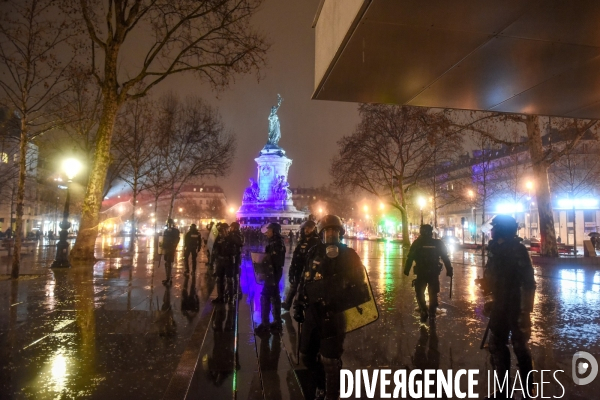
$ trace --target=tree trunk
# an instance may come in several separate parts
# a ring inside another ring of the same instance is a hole
[[[26,154],[28,141],[26,116],[25,118],[24,114],[21,118],[20,154],[19,163],[19,173],[16,208],[16,224],[14,233],[15,237],[12,261],[11,279],[16,279],[19,277],[20,263],[20,256],[21,250],[23,225],[24,203],[25,182],[26,172]]]
[[[411,242],[410,244],[409,231],[409,226],[408,217],[404,200],[403,199],[401,206],[399,209],[401,214],[402,226],[402,246],[404,250],[408,250],[410,248]]]
[[[131,231],[130,246],[129,251],[133,253],[135,249],[135,243],[137,236],[136,210],[137,196],[137,180],[135,180],[133,187],[133,194],[132,201],[133,205],[132,210],[131,227]]]
[[[548,170],[549,166],[546,160],[542,143],[540,120],[540,116],[526,116],[526,125],[528,137],[528,144],[533,173],[535,181],[539,220],[539,230],[541,238],[541,255],[549,257],[558,257],[558,253],[554,223],[548,176]]]
[[[103,110],[98,129],[96,145],[96,151],[91,170],[90,169],[89,179],[82,208],[82,213],[80,227],[75,244],[70,255],[71,259],[76,260],[87,260],[94,259],[94,250],[98,229],[99,213],[102,203],[102,197],[106,174],[110,161],[110,148],[114,125],[119,106],[116,91],[105,91],[103,106]]]

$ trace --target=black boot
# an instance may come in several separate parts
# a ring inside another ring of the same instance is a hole
[[[234,295],[233,278],[226,278],[226,290],[225,295],[227,298],[227,302],[232,303],[234,299]]]
[[[283,322],[281,318],[281,297],[279,295],[271,297],[272,307],[273,321],[271,324],[271,329],[278,332],[282,331]]]
[[[216,282],[217,288],[217,298],[213,299],[211,303],[223,303],[224,301],[224,278],[220,277],[219,277]]]
[[[329,358],[321,357],[321,361],[323,364],[325,375],[326,382],[325,397],[326,400],[338,400],[340,395],[340,372],[342,364],[340,359],[333,359]]]
[[[255,328],[254,333],[259,336],[270,333],[269,317],[271,309],[271,305],[270,298],[266,296],[261,295],[260,301],[261,309],[261,324]]]

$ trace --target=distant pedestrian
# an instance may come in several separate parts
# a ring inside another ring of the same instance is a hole
[[[189,274],[189,261],[190,254],[192,259],[192,271],[194,274],[196,270],[197,260],[197,255],[200,250],[201,246],[201,240],[200,234],[197,228],[196,224],[191,224],[189,231],[185,234],[184,239],[184,253],[185,269],[184,274]]]
[[[166,275],[166,279],[161,282],[166,286],[170,286],[172,283],[172,266],[175,259],[175,255],[178,244],[180,240],[180,231],[175,227],[173,219],[169,218],[167,222],[167,226],[163,233],[163,249],[165,264]]]
[[[562,238],[561,240],[560,234],[557,238],[557,243],[560,244],[562,243]]]

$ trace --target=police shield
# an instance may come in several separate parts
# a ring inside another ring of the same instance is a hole
[[[272,264],[270,261],[270,255],[266,253],[256,253],[252,252],[251,255],[255,277],[256,283],[262,285],[269,276],[273,275],[273,271]]]
[[[214,224],[209,232],[209,233],[207,241],[207,249],[212,255],[212,249],[215,241],[218,235],[218,230],[217,228]]]
[[[326,305],[326,308],[335,315],[336,324],[343,324],[345,333],[353,331],[376,321],[379,317],[379,313],[374,298],[371,286],[365,268],[361,264],[360,269],[357,269],[360,273],[352,279],[347,279],[347,277],[335,276],[325,279],[320,279],[316,278],[312,281],[306,282],[305,289],[309,298],[314,299],[319,299],[320,303]]]

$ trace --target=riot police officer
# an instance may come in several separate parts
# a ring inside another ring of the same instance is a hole
[[[237,291],[238,298],[241,298],[242,294],[241,287],[239,283],[239,279],[241,272],[241,250],[245,243],[245,239],[244,236],[240,230],[240,225],[237,221],[233,221],[230,226],[229,239],[234,249],[234,259],[233,282],[233,291]]]
[[[189,274],[189,265],[188,261],[191,254],[192,262],[192,270],[195,274],[197,262],[197,255],[200,250],[201,246],[201,240],[200,234],[197,228],[196,224],[191,224],[189,231],[185,234],[184,239],[184,251],[185,269],[184,273],[185,275]]]
[[[281,310],[281,298],[279,284],[283,271],[286,249],[284,239],[281,235],[281,225],[277,223],[269,223],[265,234],[268,239],[268,243],[265,249],[272,272],[267,278],[264,283],[260,298],[261,312],[261,323],[256,327],[255,332],[258,335],[264,335],[272,331],[281,331],[282,327]],[[273,316],[273,323],[269,324],[270,312]]]
[[[420,226],[420,236],[412,243],[406,261],[404,269],[404,274],[408,277],[414,260],[416,264],[414,272],[417,276],[414,282],[417,302],[420,310],[421,322],[426,322],[428,317],[430,324],[435,323],[435,319],[438,302],[438,294],[440,290],[439,275],[441,271],[442,267],[440,263],[440,257],[446,269],[447,276],[453,277],[453,268],[447,253],[446,247],[441,240],[433,238],[433,228],[430,224],[425,224]],[[427,307],[424,291],[428,287],[429,299],[429,310]]]
[[[218,236],[213,245],[212,253],[214,257],[215,265],[215,275],[217,278],[217,297],[211,301],[214,303],[224,303],[226,300],[226,293],[229,297],[229,300],[232,301],[233,286],[232,281],[233,275],[235,250],[229,238],[229,225],[225,223],[221,223],[218,228],[219,232]],[[227,289],[225,286],[227,283]]]
[[[172,285],[172,266],[175,259],[175,255],[178,244],[180,240],[180,232],[175,226],[173,219],[169,218],[167,221],[167,226],[163,233],[163,244],[162,244],[164,256],[166,273],[166,279],[161,282],[166,286]]]
[[[322,243],[316,230],[316,223],[311,220],[307,220],[302,226],[300,230],[301,238],[294,251],[288,273],[288,277],[290,285],[288,294],[283,304],[283,309],[288,310],[290,309],[295,296],[297,292],[297,288],[299,284],[306,262],[306,258],[309,250],[316,245]]]
[[[318,230],[323,242],[312,247],[307,254],[307,259],[298,290],[297,298],[294,304],[294,319],[302,324],[300,341],[300,356],[306,367],[310,370],[317,392],[317,399],[338,399],[340,386],[339,375],[342,364],[341,359],[346,330],[346,322],[342,311],[353,305],[345,304],[358,298],[356,289],[360,289],[363,284],[364,268],[358,255],[353,249],[339,242],[345,232],[340,218],[334,215],[326,215],[318,222]],[[362,303],[364,299],[357,302]]]
[[[492,228],[491,232],[492,238],[488,244],[488,258],[484,271],[482,287],[485,294],[491,295],[493,300],[490,312],[489,331],[489,343],[490,361],[501,381],[510,371],[511,359],[508,343],[509,335],[517,360],[519,372],[523,386],[527,386],[529,393],[525,393],[524,398],[528,398],[532,394],[533,380],[526,381],[529,373],[533,368],[531,355],[528,345],[531,333],[531,323],[530,314],[533,310],[534,299],[536,284],[531,260],[526,248],[517,236],[518,224],[513,217],[506,215],[497,215],[491,222]],[[502,393],[500,398],[508,398],[508,393]]]

